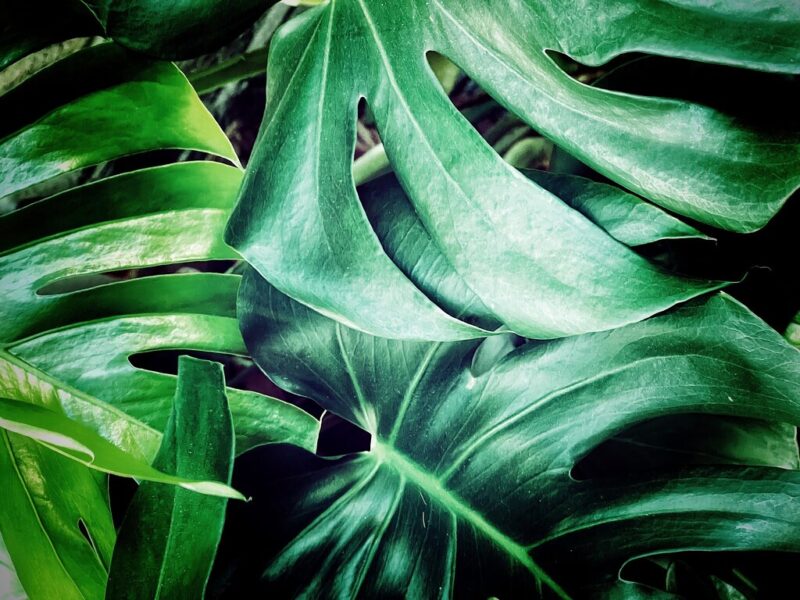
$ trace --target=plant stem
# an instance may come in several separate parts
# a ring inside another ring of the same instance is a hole
[[[189,80],[199,94],[204,94],[212,91],[227,84],[258,75],[265,74],[269,47],[267,46],[234,57],[219,64],[187,74]]]
[[[364,154],[354,161],[352,169],[353,176],[356,186],[361,185],[391,171],[391,167],[383,145],[384,144],[378,144],[365,152]]]
[[[354,161],[352,169],[354,181],[357,187],[387,173],[392,171],[384,146],[380,143],[366,151],[364,154]],[[498,106],[495,101],[491,100],[484,102],[469,109],[469,114],[464,114],[472,121],[477,120],[486,114],[485,113],[494,109]]]

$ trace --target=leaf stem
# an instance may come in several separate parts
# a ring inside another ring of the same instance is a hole
[[[228,84],[266,73],[269,45],[234,57],[226,61],[210,67],[196,70],[186,75],[198,94],[206,94]]]
[[[352,172],[356,187],[359,186],[391,171],[392,170],[387,156],[383,144],[378,144],[368,150],[353,163]]]

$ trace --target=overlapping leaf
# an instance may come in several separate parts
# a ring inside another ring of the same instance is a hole
[[[387,255],[416,286],[450,314],[488,329],[495,329],[501,325],[496,316],[469,287],[466,282],[448,261],[428,232],[395,177],[386,176],[364,185],[360,190],[360,196],[369,221]],[[546,188],[558,193],[565,202],[585,215],[618,241],[630,246],[646,244],[666,239],[705,238],[703,234],[654,206],[613,186],[595,182],[579,177],[527,170],[524,174]]]
[[[245,353],[236,322],[234,303],[239,277],[213,274],[166,275],[121,281],[101,275],[108,271],[237,256],[221,242],[221,231],[241,175],[236,167],[206,162],[172,165],[132,172],[71,189],[0,217],[0,285],[4,298],[0,336],[5,348],[0,364],[4,397],[32,401],[82,424],[133,457],[149,462],[153,457],[175,393],[175,377],[133,368],[128,357],[138,352],[160,349]],[[0,99],[3,113],[0,168],[3,194],[21,191],[66,172],[135,153],[164,148],[195,149],[236,160],[230,144],[181,73],[172,65],[139,58],[106,44],[81,52],[36,74]],[[2,431],[2,479],[9,482],[8,500],[0,513],[0,530],[25,591],[33,598],[102,598],[114,538],[104,478],[24,437]],[[318,422],[294,407],[263,395],[231,391],[239,453],[255,445],[281,440],[314,448]]]
[[[36,184],[60,174],[131,154],[165,148],[193,149],[218,155],[233,161],[237,160],[230,143],[177,68],[170,64],[138,58],[113,45],[105,44],[78,52],[35,74],[0,98],[0,114],[4,114],[0,134],[0,197]]]
[[[0,398],[0,427],[37,441],[46,447],[98,471],[148,481],[181,486],[194,491],[211,495],[245,499],[228,486],[215,481],[192,480],[160,471],[149,464],[136,459],[103,438],[89,428],[59,413],[25,401]]]
[[[259,364],[284,388],[313,398],[329,410],[356,423],[372,434],[372,451],[329,461],[275,447],[273,468],[283,474],[264,485],[281,489],[281,495],[262,499],[261,513],[269,514],[272,556],[260,565],[271,594],[312,597],[532,597],[538,582],[568,593],[591,594],[615,584],[619,568],[631,558],[679,550],[800,550],[797,539],[799,472],[758,465],[770,450],[766,446],[746,456],[736,433],[725,442],[724,425],[745,417],[778,423],[800,423],[796,392],[800,376],[800,354],[737,302],[722,294],[617,330],[545,342],[530,342],[496,359],[475,357],[476,343],[410,343],[372,337],[346,328],[291,300],[252,273],[245,276],[240,306],[246,339]],[[702,435],[684,444],[684,457],[575,480],[576,464],[602,443],[658,419],[670,419],[680,431],[678,415],[707,415]],[[795,430],[791,427],[782,438],[798,464]],[[751,444],[767,443],[770,438],[753,435]]]
[[[126,514],[114,552],[106,597],[110,600],[117,598],[149,600],[155,598],[202,598],[225,518],[226,500],[196,494],[171,487],[146,483],[140,486]],[[224,380],[221,365],[181,356],[175,406],[154,466],[191,479],[210,479],[229,483],[233,467],[234,443],[232,423],[225,396]]]
[[[128,359],[134,353],[165,348],[180,348],[240,354],[245,352],[236,326],[234,300],[239,277],[213,274],[167,275],[95,286],[76,292],[48,294],[46,286],[70,277],[195,260],[235,258],[236,254],[221,241],[221,231],[241,176],[240,170],[216,162],[176,164],[131,172],[66,191],[1,217],[0,289],[5,290],[0,338],[11,344],[6,349],[63,382],[114,405],[158,429],[164,428],[174,390],[174,378],[133,368]],[[25,157],[23,173],[15,175],[20,187],[40,183],[56,156],[68,157],[69,168],[93,163],[101,154],[105,160],[148,149],[167,146],[216,150],[235,159],[230,144],[180,72],[172,65],[134,57],[108,45],[85,50],[33,76],[2,99],[9,106],[24,108],[9,125],[21,127],[2,142]],[[231,400],[241,450],[299,430],[299,443],[313,445],[314,430],[303,413],[286,404],[251,393],[231,391]],[[80,119],[86,138],[51,136],[52,130],[72,131],[71,114]],[[138,104],[135,113],[113,100],[122,98]],[[61,78],[72,73],[80,76],[65,87]],[[139,114],[139,122],[132,128],[128,115]],[[47,113],[31,125],[32,118]],[[92,159],[78,161],[89,153]]]
[[[312,308],[370,333],[396,338],[446,340],[474,337],[480,334],[441,310],[448,308],[425,296],[395,265],[375,236],[356,196],[351,173],[357,102],[366,97],[396,174],[433,242],[475,295],[506,327],[529,337],[547,338],[607,329],[641,319],[709,289],[713,283],[682,280],[662,272],[603,233],[545,189],[530,182],[501,160],[443,94],[424,57],[433,50],[451,59],[509,110],[604,174],[658,204],[708,224],[745,232],[763,225],[800,183],[800,134],[759,129],[700,104],[622,94],[585,86],[571,79],[545,54],[553,48],[593,65],[633,50],[775,71],[798,72],[800,12],[785,4],[700,9],[689,4],[617,0],[576,7],[564,2],[529,0],[513,3],[402,0],[334,0],[286,24],[273,42],[269,65],[268,107],[258,144],[227,234],[229,240],[273,285]]]
[[[8,568],[13,568],[29,599],[60,598],[74,600],[103,597],[115,534],[108,503],[107,478],[66,457],[60,456],[34,440],[2,430],[0,434],[0,477],[3,483],[3,501],[0,513],[0,530],[12,563]]]
[[[99,25],[92,17],[86,5],[80,0],[43,0],[35,3],[22,0],[9,0],[0,5],[0,69],[4,68],[24,57],[49,45],[76,37],[100,34]]]

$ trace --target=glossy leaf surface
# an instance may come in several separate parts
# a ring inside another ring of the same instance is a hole
[[[0,113],[6,116],[0,128],[0,197],[36,184],[60,174],[135,153],[166,148],[192,149],[215,154],[237,162],[230,143],[199,99],[182,73],[173,65],[137,57],[109,43],[80,51],[35,74],[0,98]],[[148,115],[132,124],[131,115]]]
[[[45,446],[87,466],[106,473],[180,486],[194,491],[213,495],[243,499],[242,496],[227,486],[214,481],[195,481],[173,476],[153,468],[149,464],[136,460],[86,427],[57,412],[23,401],[0,398],[0,427],[12,432],[34,439]]]
[[[8,548],[10,564],[29,598],[102,598],[115,537],[108,501],[105,477],[64,456],[59,455],[28,437],[2,430],[0,434],[0,478],[4,483],[3,509],[0,513],[0,532]],[[31,410],[47,410],[50,415],[67,414],[75,420],[91,423],[98,435],[102,434],[127,452],[129,456],[143,460],[150,460],[157,447],[160,434],[106,404],[67,387],[3,351],[0,355],[0,396],[26,400]]]
[[[394,176],[386,176],[361,186],[359,195],[370,223],[387,255],[416,286],[450,314],[488,329],[495,329],[501,326],[499,319],[479,298],[449,262],[430,235]],[[654,206],[613,186],[595,182],[579,177],[529,170],[523,171],[526,176],[558,193],[565,202],[584,214],[610,235],[626,245],[633,246],[668,239],[693,238],[707,238],[703,234]]]
[[[67,385],[5,351],[0,351],[0,397],[24,401],[57,414],[62,414],[74,421],[92,429],[96,435],[104,439],[136,460],[151,462],[159,446],[161,434],[107,403],[93,397]]]
[[[64,456],[59,455],[34,440],[2,430],[0,434],[0,478],[3,483],[3,500],[0,512],[0,530],[14,568],[27,596],[32,599],[43,598],[83,599],[103,597],[115,534],[108,503],[106,477]]]
[[[9,351],[63,382],[114,406],[160,431],[166,423],[175,384],[174,377],[133,368],[128,357],[139,352],[178,348],[235,354],[246,354],[237,328],[234,303],[239,280],[238,276],[200,273],[164,275],[103,284],[65,293],[46,293],[47,286],[111,270],[146,267],[186,261],[232,258],[236,256],[220,239],[241,174],[237,169],[214,162],[183,163],[136,171],[75,188],[0,217],[4,253],[0,254],[0,286],[9,292],[1,309],[3,338],[12,341]],[[239,453],[259,444],[280,440],[315,448],[318,422],[290,404],[249,392],[230,390],[230,400],[236,426]]]
[[[671,239],[710,239],[708,236],[657,207],[617,187],[580,177],[535,170],[522,170],[524,174],[538,185],[564,200],[567,204],[584,215],[614,238],[630,247]]]
[[[226,501],[163,485],[144,483],[138,489],[126,514],[114,552],[106,599],[202,598],[205,586],[222,530],[225,514]],[[211,479],[229,483],[233,466],[234,440],[231,417],[227,406],[222,368],[217,364],[181,356],[175,406],[154,466],[177,474],[182,477]]]
[[[800,550],[797,542],[799,473],[768,467],[721,465],[718,458],[697,456],[660,466],[577,480],[571,474],[577,463],[604,441],[651,420],[694,414],[731,418],[753,417],[777,423],[800,423],[800,404],[795,396],[800,375],[800,355],[736,301],[723,294],[617,330],[547,342],[528,342],[475,373],[471,367],[477,343],[421,344],[375,338],[350,330],[292,301],[252,273],[245,278],[240,307],[248,344],[262,368],[284,388],[316,399],[323,407],[361,426],[373,435],[372,451],[329,461],[275,447],[276,469],[284,475],[267,483],[284,491],[281,495],[264,499],[262,510],[283,527],[271,540],[272,559],[263,564],[266,588],[272,593],[312,597],[417,595],[423,597],[529,597],[536,594],[536,580],[581,596],[614,583],[621,565],[634,557],[680,550]]]
[[[127,358],[136,352],[159,348],[244,352],[233,312],[238,277],[212,274],[167,275],[120,281],[103,274],[109,270],[141,268],[186,261],[236,257],[221,241],[221,229],[241,174],[235,167],[204,163],[171,166],[131,173],[67,191],[0,217],[0,287],[4,294],[1,334],[0,381],[3,397],[26,399],[83,425],[126,454],[146,464],[154,458],[175,390],[175,377],[135,369]],[[165,148],[199,149],[236,160],[229,142],[179,71],[172,65],[141,59],[111,46],[101,46],[79,53],[34,75],[0,99],[6,117],[1,126],[3,193],[26,189],[57,174],[136,152]],[[31,598],[102,598],[115,534],[108,505],[107,478],[21,435],[0,431],[0,467],[5,488],[0,531],[22,586]],[[259,394],[234,393],[240,450],[281,439],[314,449],[319,423],[295,407]],[[79,348],[95,361],[107,360],[113,368],[103,373],[73,352]],[[114,407],[133,396],[150,405],[128,410],[135,403]]]
[[[446,98],[426,62],[426,52],[436,51],[453,61],[503,105],[595,169],[657,204],[707,224],[745,232],[763,226],[800,184],[800,133],[757,127],[707,107],[682,101],[622,94],[584,85],[568,77],[543,50],[552,48],[594,64],[629,51],[646,51],[758,69],[797,72],[800,12],[781,3],[761,12],[741,4],[702,10],[685,3],[602,2],[576,9],[561,2],[519,1],[497,9],[491,2],[338,0],[313,9],[281,28],[270,49],[268,111],[226,239],[267,279],[285,293],[324,314],[372,334],[406,339],[455,340],[479,335],[448,318],[397,268],[377,239],[356,197],[351,170],[358,101],[366,98],[394,170],[436,246],[476,296],[510,329],[527,337],[550,338],[612,328],[644,318],[715,287],[713,283],[682,280],[662,272],[608,236],[545,189],[524,178],[497,155]],[[765,51],[767,41],[782,50],[776,56]]]
[[[58,455],[31,439],[2,429],[0,433],[0,479],[4,482],[3,505],[0,511],[0,532],[7,547],[10,561],[9,568],[14,570],[28,598],[100,598],[103,594],[115,533],[109,509],[105,478],[70,459]],[[119,417],[112,408],[80,396],[77,392],[54,385],[46,376],[3,352],[0,356],[0,396],[27,400],[32,410],[56,410],[90,417],[107,433],[126,443],[131,453],[146,451],[155,433],[144,426]],[[81,528],[88,532],[88,539]]]

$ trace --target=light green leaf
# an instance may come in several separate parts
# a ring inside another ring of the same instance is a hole
[[[523,0],[499,11],[490,4],[446,0],[338,0],[310,10],[283,26],[271,44],[267,113],[226,238],[265,277],[287,295],[346,325],[377,335],[414,340],[454,340],[478,336],[438,311],[446,307],[424,296],[381,246],[354,192],[352,166],[358,101],[364,97],[374,116],[389,159],[420,220],[440,252],[479,299],[509,329],[527,337],[550,338],[608,329],[634,322],[721,285],[714,282],[686,280],[670,275],[615,241],[545,189],[528,180],[502,160],[449,101],[430,70],[425,53],[435,51],[453,61],[510,111],[589,165],[645,199],[709,225],[747,232],[763,226],[800,184],[800,132],[764,126],[691,102],[622,94],[581,84],[565,74],[544,50],[554,49],[593,63],[630,51],[644,51],[772,71],[800,71],[800,12],[781,3],[769,3],[773,12],[739,4],[700,10],[686,3],[600,2],[577,12],[560,1]],[[652,232],[626,232],[648,240]],[[780,46],[776,55],[764,50]]]
[[[106,270],[142,268],[181,261],[236,257],[221,241],[221,229],[241,174],[236,168],[205,163],[149,169],[70,190],[0,217],[0,288],[5,294],[0,317],[0,385],[3,398],[23,398],[35,404],[22,409],[41,413],[40,405],[87,428],[81,435],[100,436],[113,448],[148,464],[158,447],[161,432],[134,418],[142,413],[163,429],[175,390],[174,377],[134,369],[127,358],[134,352],[160,348],[181,349],[166,342],[173,327],[183,324],[189,349],[243,349],[233,312],[239,277],[211,274],[167,275],[98,285],[112,280],[102,275]],[[137,58],[111,46],[100,46],[77,54],[38,73],[0,99],[4,115],[0,136],[3,193],[23,189],[69,170],[147,150],[167,148],[197,149],[236,159],[226,138],[181,74],[171,65]],[[0,431],[0,476],[5,485],[0,520],[0,531],[25,592],[34,600],[103,598],[115,533],[107,500],[107,477],[18,434]],[[259,444],[292,440],[314,449],[319,422],[291,405],[256,394],[241,394],[238,399],[240,451]],[[64,379],[48,366],[75,367],[78,357],[70,343],[47,345],[42,339],[57,332],[96,358],[103,355],[119,368],[105,373],[80,372],[98,385],[83,387],[79,377]],[[128,415],[112,404],[133,390],[150,405]],[[119,337],[107,347],[90,333],[100,326],[104,335]],[[184,226],[192,228],[193,236],[180,235]],[[31,357],[19,358],[32,345]],[[159,336],[146,337],[155,328]]]
[[[176,378],[132,367],[128,358],[135,353],[161,349],[199,350],[246,355],[235,319],[235,300],[239,276],[204,273],[165,275],[110,283],[67,292],[48,291],[78,278],[119,269],[140,268],[186,261],[236,258],[236,254],[223,243],[221,234],[242,175],[238,169],[218,163],[192,162],[140,170],[75,187],[0,218],[0,289],[7,290],[6,300],[0,308],[0,338],[12,343],[7,350],[65,383],[114,406],[159,431],[166,423]],[[314,450],[319,422],[290,404],[255,393],[231,390],[230,397],[236,428],[238,453],[267,442],[290,441]],[[151,460],[156,446],[151,446],[147,458]],[[104,436],[114,444],[122,441]]]
[[[637,557],[684,550],[766,550],[798,552],[800,473],[776,468],[719,464],[725,462],[758,463],[761,450],[719,458],[709,451],[725,452],[739,441],[734,433],[725,446],[727,424],[744,418],[796,424],[800,421],[800,354],[731,297],[719,295],[617,330],[544,342],[528,342],[475,373],[472,368],[476,342],[423,344],[375,338],[346,328],[294,302],[250,272],[245,279],[240,308],[246,340],[259,364],[280,386],[318,401],[325,408],[359,425],[372,435],[372,451],[333,460],[317,459],[296,449],[274,447],[264,465],[278,474],[267,483],[283,493],[263,500],[261,510],[280,531],[264,553],[265,593],[282,596],[532,597],[539,583],[574,594],[615,583],[622,563]],[[706,426],[690,433],[684,457],[578,480],[573,477],[574,466],[602,443],[653,420],[705,414]],[[796,455],[795,429],[775,431]],[[776,439],[764,434],[760,443],[769,445]]]
[[[137,300],[165,310],[185,306],[199,290],[195,289],[169,294],[152,289],[127,292],[124,286],[103,286],[84,293],[43,294],[48,285],[76,277],[122,269],[137,268],[197,260],[229,259],[238,257],[221,239],[220,235],[241,179],[241,171],[232,167],[212,162],[187,162],[135,171],[74,188],[0,218],[1,243],[0,275],[7,284],[3,286],[9,293],[0,314],[16,317],[3,319],[0,331],[4,339],[14,339],[66,324],[78,318],[89,319],[108,315],[111,300],[117,304],[117,311]],[[190,287],[192,279],[183,278]]]
[[[155,456],[161,437],[160,433],[109,404],[93,397],[67,385],[5,351],[0,351],[0,397],[21,400],[46,410],[62,414],[73,421],[91,429],[99,436],[136,460],[150,463]]]
[[[17,576],[16,571],[1,536],[0,537],[0,600],[27,600],[27,597]]]
[[[57,412],[24,401],[0,398],[0,427],[35,440],[47,447],[89,467],[106,473],[149,481],[173,484],[202,493],[240,499],[245,499],[238,492],[219,482],[190,480],[161,472],[125,453],[90,429]]]
[[[36,184],[60,174],[130,154],[166,148],[193,149],[221,156],[238,163],[230,143],[180,71],[174,65],[136,57],[113,45],[107,44],[80,51],[37,73],[0,98],[0,114],[6,115],[0,129],[0,197]],[[134,115],[148,115],[132,126],[130,118]]]
[[[800,313],[798,313],[793,320],[787,327],[785,334],[786,339],[792,344],[796,347],[800,348]]]
[[[3,500],[0,506],[0,532],[26,595],[33,600],[49,600],[53,598],[68,600],[98,600],[103,597],[115,534],[108,502],[106,478],[26,437],[0,429],[0,479],[3,483]]]
[[[55,595],[67,598],[102,598],[115,533],[108,504],[105,480],[77,463],[54,453],[26,437],[0,430],[0,476],[5,485],[4,500],[0,513],[0,533],[4,537],[17,574],[27,595],[34,600],[51,598]],[[33,410],[50,410],[90,424],[98,436],[102,435],[133,456],[143,460],[151,459],[157,448],[160,434],[110,406],[56,381],[4,351],[0,351],[0,397],[24,399]],[[89,533],[90,542],[81,531],[81,525]]]
[[[225,518],[226,500],[196,494],[167,486],[143,483],[137,491],[125,516],[114,552],[106,599],[202,598]],[[232,424],[225,397],[223,373],[219,364],[181,356],[175,406],[154,466],[174,472],[183,477],[215,479],[229,483],[233,467],[234,443]]]

